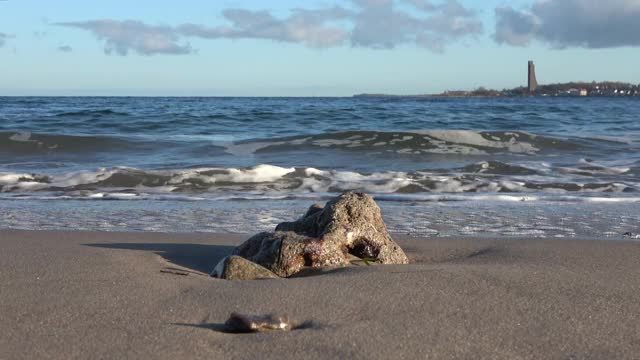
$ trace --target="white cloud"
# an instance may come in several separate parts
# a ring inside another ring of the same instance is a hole
[[[605,48],[629,46],[640,46],[640,0],[537,0],[528,8],[521,10],[517,10],[510,7],[501,7],[496,9],[496,25],[495,40],[500,43],[518,46],[526,46],[533,40],[538,40],[557,48],[577,47],[594,48]]]
[[[168,54],[187,54],[193,51],[188,43],[180,43],[180,37],[174,28],[167,26],[155,26],[132,20],[125,21],[107,20],[94,20],[92,21],[57,23],[56,25],[79,28],[92,32],[97,38],[105,41],[105,46],[104,50],[106,54],[110,54],[114,53],[122,56],[127,55],[131,50],[141,55]]]
[[[343,44],[348,37],[348,32],[337,24],[329,24],[346,18],[350,15],[348,11],[339,7],[317,10],[294,9],[289,17],[282,19],[275,18],[269,11],[254,11],[239,9],[228,9],[223,12],[224,18],[230,22],[229,26],[212,27],[190,24],[183,25],[178,28],[178,32],[182,35],[213,39],[220,38],[240,39],[244,38],[263,39],[285,42],[301,43],[311,47],[329,47]]]
[[[67,45],[57,46],[57,50],[63,52],[72,52],[73,50],[73,48],[71,46]]]
[[[301,44],[309,47],[323,48],[347,45],[372,48],[392,48],[402,44],[413,44],[439,53],[450,43],[465,37],[483,33],[483,26],[475,11],[466,8],[456,0],[446,0],[437,4],[426,0],[343,0],[343,5],[316,9],[293,8],[287,17],[276,17],[271,12],[240,9],[226,9],[222,15],[229,24],[221,26],[208,26],[197,24],[183,24],[175,27],[150,25],[137,21],[98,20],[60,23],[55,25],[79,28],[92,32],[98,38],[105,41],[105,53],[110,54],[127,55],[131,50],[142,55],[167,54],[187,54],[193,52],[192,47],[182,39],[189,38],[220,39],[258,39]]]
[[[14,36],[5,33],[1,33],[0,31],[0,48],[3,47],[6,43],[7,39],[10,39],[14,37]]]
[[[507,6],[508,7],[500,7],[496,9],[496,27],[495,40],[499,43],[503,43],[516,46],[525,46],[529,45],[535,32],[539,26],[537,17],[526,11],[517,11],[512,8]]]

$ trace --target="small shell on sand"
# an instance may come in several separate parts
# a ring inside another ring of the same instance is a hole
[[[273,331],[287,331],[291,330],[291,325],[288,316],[283,314],[273,314],[256,316],[240,314],[233,312],[225,323],[225,331],[232,333],[247,333]]]

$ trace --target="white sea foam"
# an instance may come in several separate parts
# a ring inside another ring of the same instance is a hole
[[[36,142],[35,140],[31,140],[31,136],[32,136],[30,132],[20,132],[22,133],[17,133],[9,137],[10,140],[18,142]]]
[[[22,179],[32,179],[32,175],[28,174],[20,173],[0,173],[0,185],[11,185],[16,183]]]
[[[267,148],[306,146],[325,148],[366,149],[373,147],[387,148],[386,152],[396,152],[402,154],[455,154],[476,156],[488,154],[488,150],[493,153],[500,152],[530,155],[542,150],[535,143],[537,136],[523,132],[506,132],[501,135],[465,130],[425,130],[400,133],[382,133],[369,132],[353,135],[346,133],[322,134],[293,138],[279,138],[272,140],[266,140],[244,141],[236,143],[218,143],[217,145],[224,146],[227,153],[238,156],[247,156]]]
[[[214,184],[218,182],[239,183],[251,183],[274,182],[295,171],[295,168],[285,168],[269,165],[260,165],[255,167],[246,169],[226,168],[207,168],[183,170],[143,171],[131,168],[121,167],[106,169],[100,169],[96,171],[79,171],[60,174],[55,174],[38,177],[31,174],[17,173],[0,173],[0,184],[3,188],[2,192],[11,191],[35,191],[52,188],[73,188],[80,185],[95,184],[107,180],[117,173],[124,174],[141,174],[171,177],[166,187],[158,186],[153,188],[157,191],[164,189],[169,192],[176,188],[170,186],[180,184],[188,180],[197,179],[206,183]],[[202,173],[212,173],[207,175]]]
[[[238,183],[254,183],[271,182],[276,181],[288,174],[295,172],[295,168],[285,168],[269,165],[260,165],[255,167],[246,169],[230,168],[204,168],[178,172],[173,174],[170,184],[179,184],[188,179],[198,179],[204,182],[214,184],[219,182]],[[171,174],[171,172],[164,172],[166,174]],[[163,172],[156,172],[162,174]]]
[[[640,190],[640,182],[631,178],[626,181],[599,181],[594,177],[568,177],[550,170],[538,175],[517,175],[485,173],[492,164],[481,162],[474,164],[480,168],[471,173],[458,173],[454,171],[447,173],[422,171],[414,172],[392,171],[368,173],[310,168],[290,168],[271,165],[261,165],[249,168],[205,168],[170,170],[143,170],[123,167],[53,174],[0,173],[0,188],[3,193],[29,194],[44,191],[56,191],[65,196],[88,197],[96,199],[109,197],[132,198],[145,194],[152,196],[159,194],[175,194],[197,192],[207,199],[216,199],[230,195],[234,198],[243,198],[247,196],[296,197],[308,194],[327,194],[350,190],[363,191],[376,194],[392,194],[407,193],[413,196],[428,194],[463,194],[468,197],[474,194],[491,194],[514,193],[517,199],[542,193],[556,195],[580,194],[584,196],[601,193],[625,194],[624,199],[631,197],[634,192]]]
[[[534,153],[540,150],[530,143],[519,141],[519,134],[515,133],[505,133],[505,135],[512,137],[507,141],[493,140],[486,139],[481,133],[467,130],[430,130],[419,132],[422,134],[447,142],[488,148],[505,149],[510,152],[517,153]]]
[[[253,154],[259,150],[267,147],[277,145],[281,143],[259,142],[254,142],[252,143],[243,143],[239,144],[231,143],[220,144],[225,147],[225,151],[229,154],[237,156],[245,156]]]

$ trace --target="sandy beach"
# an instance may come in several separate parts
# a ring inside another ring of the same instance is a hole
[[[0,327],[0,359],[59,358],[199,358],[216,359],[285,358],[325,359],[342,358],[367,359],[464,358],[523,359],[631,359],[640,357],[640,277],[640,245],[636,242],[562,240],[404,239],[398,239],[413,262],[406,266],[368,266],[319,271],[290,279],[237,282],[213,279],[206,275],[219,260],[247,237],[241,235],[0,231]],[[221,333],[222,325],[232,311],[257,314],[283,311],[298,323],[307,322],[303,329],[282,333],[238,335]],[[176,275],[175,269],[183,269],[188,275]]]

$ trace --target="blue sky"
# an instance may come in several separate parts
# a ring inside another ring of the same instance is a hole
[[[358,93],[418,94],[479,87],[502,88],[523,85],[526,81],[526,61],[536,60],[539,82],[544,83],[569,81],[616,80],[640,83],[637,61],[640,57],[640,0],[543,0],[515,1],[426,0],[240,1],[153,1],[7,0],[0,3],[0,95],[186,95],[209,96],[347,96]]]

